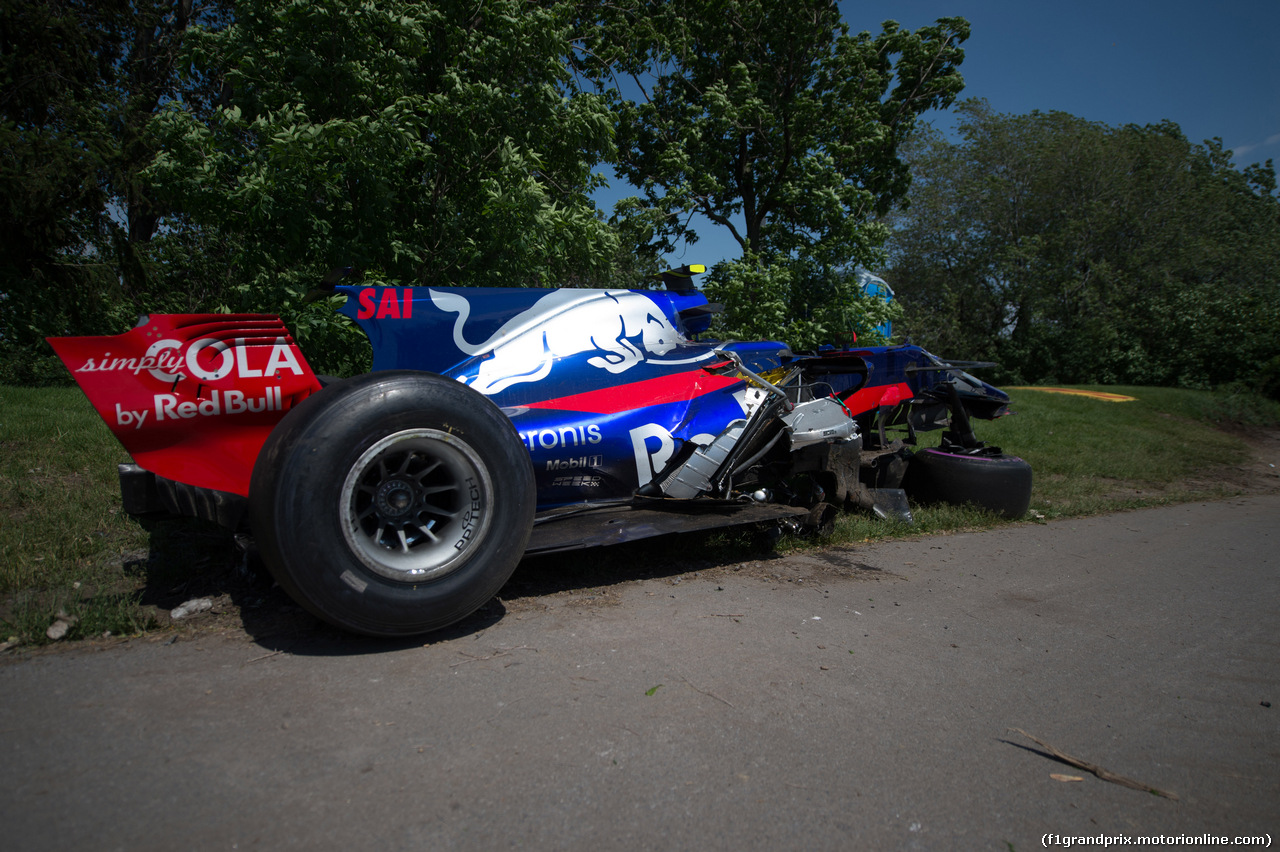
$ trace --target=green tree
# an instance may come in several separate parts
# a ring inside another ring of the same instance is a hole
[[[912,142],[913,183],[910,208],[894,220],[891,279],[909,314],[902,326],[919,342],[951,356],[998,360],[1012,381],[1129,382],[1202,387],[1251,377],[1276,354],[1280,328],[1280,211],[1271,164],[1237,171],[1217,140],[1192,146],[1174,123],[1113,128],[1062,113],[996,114],[982,101],[962,104],[958,144],[925,130]]]
[[[300,308],[298,300],[331,267],[353,265],[386,282],[488,286],[550,285],[571,273],[605,275],[617,252],[617,239],[587,196],[597,183],[592,167],[612,149],[612,122],[601,97],[573,92],[564,59],[570,44],[568,7],[499,0],[490,3],[327,0],[290,4],[250,0],[237,4],[235,24],[219,32],[196,31],[190,43],[190,74],[221,72],[227,84],[226,106],[206,119],[175,102],[154,123],[164,151],[148,173],[158,193],[203,228],[238,235],[235,263],[241,284],[226,295],[226,308],[270,308],[298,327],[301,336],[334,328]]]
[[[618,116],[616,171],[643,193],[618,203],[614,219],[642,252],[671,251],[677,239],[695,243],[694,213],[727,230],[744,250],[742,258],[719,265],[707,280],[706,292],[727,306],[712,331],[726,337],[780,337],[801,349],[847,339],[851,330],[870,342],[878,339],[874,328],[898,309],[862,295],[853,270],[879,261],[887,231],[877,220],[905,195],[910,176],[897,151],[921,112],[950,105],[964,84],[958,72],[969,24],[953,17],[911,33],[886,20],[879,35],[852,34],[834,2],[762,0],[628,0],[624,2],[587,2],[580,5],[580,51],[574,55],[576,69],[612,99]]]
[[[109,4],[36,2],[25,0],[0,0],[0,171],[3,235],[0,239],[0,262],[9,286],[14,278],[49,272],[62,253],[96,241],[96,213],[105,206],[106,192],[99,178],[113,143],[100,109],[95,111],[90,99],[109,89],[119,56],[118,11]]]
[[[743,249],[770,260],[799,256],[833,267],[873,260],[885,234],[871,219],[889,209],[906,191],[909,174],[896,149],[921,112],[949,105],[964,84],[958,70],[969,25],[961,18],[948,18],[912,33],[887,20],[879,35],[852,34],[831,0],[674,0],[631,0],[622,3],[588,4],[583,17],[598,28],[579,55],[581,70],[615,95],[619,112],[617,171],[644,193],[621,208],[622,216],[644,216],[653,239],[667,246],[673,238],[697,239],[688,219],[693,212],[728,230]],[[619,95],[618,78],[629,77],[642,96],[632,101]]]
[[[216,27],[226,20],[226,5],[215,0],[155,0],[151,3],[105,0],[0,0],[0,243],[0,378],[7,381],[65,380],[65,372],[43,344],[44,335],[116,331],[158,295],[145,268],[160,211],[136,179],[155,154],[143,136],[145,126],[163,99],[180,98],[197,110],[208,108],[212,80],[195,81],[183,89],[175,85],[174,65],[183,36],[193,21]]]

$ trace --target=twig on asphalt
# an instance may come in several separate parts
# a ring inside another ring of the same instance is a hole
[[[723,703],[731,708],[737,709],[732,703],[714,693],[700,688],[692,683],[681,674],[681,680],[696,691]]]
[[[510,706],[525,699],[522,697],[506,702],[493,716],[483,720],[486,724],[491,723],[503,714]]]
[[[247,660],[245,664],[256,662],[265,659],[279,655],[285,652],[278,650],[273,652],[269,653]]]
[[[1070,765],[1093,774],[1102,780],[1118,784],[1130,788],[1150,793],[1173,800],[1179,801],[1179,797],[1174,793],[1162,790],[1127,777],[1119,775],[1099,766],[1068,755],[1055,747],[1019,728],[1011,728],[1007,729],[1019,733],[1038,744],[1054,757]]]
[[[454,667],[471,662],[491,660],[500,657],[509,655],[512,651],[525,649],[530,650],[535,650],[526,645],[522,645],[507,649],[502,649],[492,654],[484,656],[476,656],[461,651],[457,652],[468,658],[467,659],[450,664],[450,667]]]

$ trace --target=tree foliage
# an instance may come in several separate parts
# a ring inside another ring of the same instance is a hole
[[[1110,127],[1062,113],[996,114],[984,102],[972,101],[961,106],[960,142],[950,143],[934,132],[922,132],[914,145],[911,207],[894,224],[891,279],[909,314],[903,324],[916,341],[955,357],[998,360],[1008,380],[1155,384],[1203,387],[1237,380],[1252,381],[1280,351],[1280,207],[1271,163],[1237,170],[1218,140],[1191,145],[1175,124]]]
[[[847,339],[851,331],[875,341],[874,327],[897,309],[862,295],[853,270],[879,260],[887,231],[877,220],[905,196],[910,174],[897,152],[921,112],[950,105],[964,84],[958,70],[969,25],[961,18],[946,18],[912,33],[887,20],[878,35],[850,32],[835,2],[764,0],[629,0],[582,4],[585,39],[576,58],[578,71],[612,97],[618,116],[616,171],[643,192],[618,204],[615,221],[652,254],[672,250],[677,239],[695,243],[694,213],[727,230],[744,251],[740,259],[720,264],[708,280],[707,293],[727,306],[712,331],[727,337],[779,337],[803,349]]]
[[[887,343],[878,327],[899,317],[902,312],[898,304],[863,292],[859,276],[848,271],[836,271],[810,260],[770,264],[751,253],[739,260],[723,262],[713,269],[703,289],[709,299],[724,305],[725,311],[715,317],[711,332],[723,338],[737,340],[772,339],[787,343],[796,351],[814,350],[824,345],[850,345],[856,341],[866,346]]]
[[[332,267],[353,265],[369,278],[409,284],[627,286],[654,270],[663,242],[688,231],[686,215],[696,210],[731,228],[754,253],[716,279],[731,298],[781,297],[790,315],[784,325],[805,339],[850,327],[843,267],[872,255],[884,234],[869,218],[902,195],[907,177],[895,149],[921,110],[949,103],[961,86],[956,70],[967,25],[955,18],[910,34],[887,22],[879,36],[849,34],[833,2],[782,3],[777,0],[627,2],[342,0],[0,0],[3,88],[0,98],[4,241],[0,249],[0,374],[7,381],[37,381],[44,335],[116,332],[140,312],[262,309],[282,314],[327,369],[342,370],[349,333],[325,306],[304,308],[301,298]],[[589,199],[601,161],[612,161],[645,192],[611,225]],[[632,103],[609,84],[618,74],[655,81],[651,97]]]
[[[200,227],[236,233],[240,243],[235,259],[240,284],[226,295],[227,308],[269,307],[307,331],[309,321],[296,302],[329,268],[353,265],[388,282],[482,286],[551,284],[572,271],[581,274],[607,267],[617,253],[617,239],[589,201],[594,165],[610,150],[612,129],[607,108],[597,96],[571,93],[564,58],[569,43],[567,7],[502,0],[487,3],[332,0],[287,3],[247,0],[238,4],[235,23],[221,32],[200,32],[191,42],[189,73],[197,76],[222,68],[227,89],[224,108],[205,118],[175,102],[154,123],[164,150],[148,173],[158,190]]]
[[[833,267],[872,260],[884,236],[871,217],[886,212],[905,192],[909,177],[896,148],[921,112],[949,105],[964,85],[958,70],[969,25],[961,18],[947,18],[911,33],[886,20],[879,35],[851,32],[831,0],[628,0],[620,3],[587,4],[585,15],[600,26],[580,55],[582,71],[614,90],[619,114],[617,171],[644,193],[621,208],[623,215],[641,218],[659,243],[668,248],[674,238],[697,239],[688,219],[695,212],[729,231],[742,248],[770,261],[799,256]],[[624,98],[619,78],[631,78],[635,99]]]
[[[226,22],[226,4],[215,0],[153,0],[147,3],[118,0],[0,0],[0,267],[0,376],[9,381],[41,381],[63,371],[43,345],[44,335],[117,330],[148,303],[173,297],[171,289],[145,272],[160,216],[165,213],[148,194],[138,176],[154,156],[144,130],[162,100],[180,98],[198,112],[208,109],[213,93],[207,80],[193,80],[184,88],[177,86],[173,69],[186,31],[193,23],[215,28]]]

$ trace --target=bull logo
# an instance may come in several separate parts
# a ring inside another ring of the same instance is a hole
[[[464,296],[430,289],[433,305],[444,313],[457,313],[452,333],[454,345],[470,357],[490,352],[470,386],[484,395],[493,395],[516,383],[540,381],[550,373],[556,360],[584,353],[594,353],[586,362],[592,366],[617,375],[649,360],[660,359],[685,341],[679,331],[651,300],[641,294],[623,290],[600,291],[556,290],[541,298],[528,309],[512,317],[484,343],[470,344],[463,333],[472,308]],[[709,350],[689,358],[661,361],[666,364],[689,364],[715,357]]]

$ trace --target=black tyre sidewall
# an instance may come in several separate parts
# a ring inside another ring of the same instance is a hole
[[[934,449],[924,449],[913,454],[902,484],[910,497],[920,503],[973,504],[1011,519],[1022,517],[1029,510],[1032,488],[1032,472],[1029,464],[1021,458],[1006,455],[974,456],[947,453]]]
[[[352,378],[323,389],[292,410],[275,429],[256,462],[250,488],[250,518],[256,540],[274,577],[286,592],[315,615],[342,628],[371,635],[412,635],[444,627],[479,608],[501,588],[522,556],[531,529],[536,497],[530,457],[509,419],[488,399],[455,381],[419,372],[389,371]],[[435,429],[463,440],[481,456],[493,486],[488,532],[459,567],[444,576],[418,583],[396,582],[373,572],[351,551],[340,526],[339,503],[343,482],[364,451],[381,439],[404,429]]]

